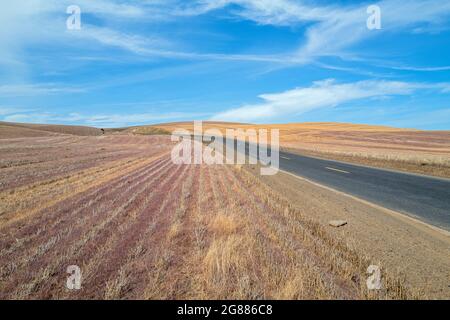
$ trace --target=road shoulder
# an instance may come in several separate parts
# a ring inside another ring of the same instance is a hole
[[[249,171],[255,174],[265,183],[282,194],[307,215],[318,222],[327,226],[329,232],[344,241],[351,247],[370,258],[373,264],[379,264],[390,272],[402,275],[405,279],[407,285],[413,289],[423,292],[428,298],[450,298],[450,235],[399,213],[395,213],[334,191],[282,172],[274,176],[259,176],[257,168],[253,167]],[[344,220],[348,222],[346,226],[339,228],[328,226],[329,220]]]

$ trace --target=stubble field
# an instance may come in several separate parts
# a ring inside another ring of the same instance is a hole
[[[413,298],[421,294],[404,286],[402,279],[385,272],[383,290],[369,293],[366,283],[369,258],[357,253],[328,233],[325,227],[314,221],[297,207],[242,168],[233,166],[175,165],[170,158],[171,143],[168,136],[135,136],[122,134],[85,137],[57,134],[51,136],[0,139],[0,299],[174,299],[187,298],[260,299],[264,298],[287,299],[320,299]],[[79,266],[82,273],[82,287],[79,291],[66,289],[66,269],[70,264]]]
[[[378,167],[444,177],[450,177],[450,131],[430,131],[396,128],[392,127],[341,123],[301,123],[260,125],[216,122],[203,122],[203,129],[217,128],[224,132],[228,128],[257,129],[280,129],[280,144],[282,148],[291,152]],[[143,134],[156,129],[170,132],[177,128],[193,129],[193,122],[184,122],[132,128],[128,131]]]

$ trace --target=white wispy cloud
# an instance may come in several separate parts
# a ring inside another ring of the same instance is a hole
[[[280,93],[268,94],[263,94],[258,97],[264,101],[259,104],[245,105],[241,107],[224,111],[213,116],[211,120],[250,122],[257,122],[270,120],[282,117],[297,115],[319,108],[332,107],[345,103],[361,99],[376,98],[399,95],[408,95],[418,90],[432,90],[447,91],[449,87],[449,83],[439,83],[435,84],[421,83],[411,83],[394,81],[372,80],[368,80],[350,83],[337,83],[332,79],[314,82],[310,87],[297,88]]]
[[[21,112],[24,111],[18,108],[10,107],[0,106],[0,116],[3,116],[13,114],[19,112]]]
[[[108,28],[97,27],[92,25],[84,25],[82,30],[76,31],[71,31],[66,33],[73,39],[86,40],[93,40],[105,46],[118,47],[131,52],[142,55],[162,55],[162,48],[167,47],[171,44],[169,41],[156,36],[143,36],[121,32]]]
[[[98,0],[94,1],[86,0],[73,1],[69,0],[18,0],[13,3],[3,5],[0,14],[1,27],[0,32],[0,67],[8,72],[14,64],[14,72],[7,76],[14,79],[26,80],[32,68],[27,51],[34,46],[50,45],[62,48],[70,48],[77,41],[76,45],[80,48],[86,49],[90,47],[96,50],[112,47],[119,47],[133,53],[150,55],[152,49],[159,50],[165,49],[168,42],[155,35],[153,37],[148,30],[144,32],[129,32],[127,25],[131,23],[138,23],[147,22],[153,20],[152,7],[143,2],[134,4],[129,2],[110,0]],[[65,9],[72,4],[80,6],[82,19],[81,30],[74,30],[70,33],[66,28],[66,20],[68,16]],[[88,16],[95,17],[95,22],[89,23]],[[58,61],[59,57],[55,57],[55,65]],[[92,45],[92,41],[96,41],[96,45]]]
[[[318,21],[330,18],[334,13],[336,9],[332,6],[314,6],[306,4],[306,1],[276,0],[202,0],[184,3],[171,12],[178,15],[200,15],[208,13],[215,10],[225,8],[232,5],[240,7],[231,11],[231,14],[238,16],[244,19],[251,20],[261,24],[282,25],[284,26],[307,21]]]
[[[174,112],[168,113],[146,113],[124,114],[104,114],[88,116],[84,116],[79,120],[85,123],[96,126],[103,126],[114,127],[126,125],[137,124],[141,124],[152,123],[160,121],[165,121],[177,119],[190,118],[197,117],[201,114],[196,113]]]
[[[370,3],[377,5],[381,8],[383,30],[368,30],[366,24],[368,15],[366,10],[369,4],[325,5],[310,1],[272,0],[204,0],[194,2],[177,10],[178,14],[197,15],[203,14],[232,5],[238,6],[240,8],[231,10],[230,14],[260,24],[280,26],[289,26],[308,23],[312,25],[307,28],[304,44],[293,54],[284,55],[285,62],[304,64],[320,56],[337,56],[344,57],[354,54],[348,51],[352,46],[361,42],[370,40],[374,37],[383,35],[387,32],[416,32],[414,27],[420,24],[441,28],[450,27],[450,2],[445,2],[429,0],[387,0]],[[428,26],[422,26],[420,30],[425,30]]]
[[[12,97],[29,96],[44,95],[66,93],[73,93],[84,92],[86,89],[79,87],[66,86],[55,84],[49,83],[47,84],[18,84],[4,85],[0,85],[0,97]]]
[[[111,52],[110,48],[120,48],[131,56],[160,57],[174,59],[266,62],[278,66],[312,63],[319,67],[377,77],[369,72],[345,66],[335,66],[318,61],[324,56],[354,57],[353,47],[358,44],[389,33],[402,32],[426,32],[427,28],[440,31],[450,26],[450,2],[427,0],[385,0],[369,4],[378,4],[382,11],[382,30],[370,30],[366,28],[367,4],[326,4],[322,1],[284,0],[195,0],[191,1],[173,0],[124,1],[108,0],[79,0],[75,2],[86,13],[95,18],[82,20],[82,31],[67,31],[65,27],[66,7],[75,3],[70,0],[18,0],[11,4],[4,5],[0,13],[0,69],[11,78],[4,77],[6,85],[0,85],[0,95],[4,97],[29,96],[81,92],[87,88],[65,86],[52,83],[33,83],[28,68],[34,68],[28,60],[31,55],[26,50],[36,45],[50,44],[61,49],[76,44],[77,54],[85,55],[84,48],[94,47],[94,55],[100,52],[111,59],[121,57]],[[224,9],[216,18],[221,20],[224,11],[234,18],[252,21],[256,24],[282,27],[303,25],[305,33],[298,36],[303,40],[300,45],[289,52],[276,54],[263,54],[264,50],[257,50],[259,54],[249,54],[209,52],[191,47],[192,52],[178,46],[179,34],[170,39],[142,27],[150,21],[166,21],[213,13],[219,9]],[[298,88],[279,93],[261,95],[262,102],[254,105],[247,105],[217,114],[214,119],[241,121],[259,121],[282,115],[297,114],[318,108],[336,105],[354,100],[394,95],[406,95],[419,90],[434,89],[450,93],[450,86],[445,84],[432,85],[416,83],[374,80],[340,84],[332,81],[315,82],[311,87]],[[47,113],[4,113],[11,119],[19,119],[36,122],[63,121],[73,121],[86,124],[111,126],[126,125],[131,123],[161,121],[193,116],[195,114],[160,114],[146,113],[126,115],[115,114],[90,116],[71,114],[63,116]],[[417,67],[392,64],[391,69],[428,72],[449,71],[450,66],[427,66]],[[54,55],[56,65],[59,57]],[[66,60],[59,62],[67,65]]]
[[[138,18],[147,17],[146,9],[138,4],[134,5],[129,3],[118,3],[114,1],[102,0],[78,0],[74,2],[73,0],[58,0],[58,3],[62,4],[66,6],[71,4],[75,4],[81,7],[84,13],[92,13],[109,17],[124,18]]]
[[[128,2],[112,0],[80,0],[75,3],[82,8],[82,12],[93,15],[105,22],[99,26],[87,23],[83,19],[82,28],[79,32],[64,32],[65,24],[65,8],[73,2],[69,0],[18,0],[12,5],[7,5],[0,13],[1,28],[0,33],[0,40],[3,44],[0,49],[0,63],[22,62],[20,54],[22,47],[39,41],[43,43],[53,41],[68,43],[74,40],[95,41],[105,47],[119,47],[134,54],[179,59],[255,61],[270,62],[282,64],[304,64],[320,57],[329,55],[345,57],[351,55],[350,49],[353,45],[390,32],[406,31],[414,32],[416,26],[421,24],[421,29],[427,28],[422,24],[449,26],[450,3],[430,0],[386,0],[373,3],[380,6],[382,11],[383,30],[370,31],[366,28],[367,4],[333,5],[300,0],[198,0],[189,2],[177,0]],[[193,16],[211,13],[218,9],[227,9],[228,15],[265,25],[284,26],[308,24],[302,45],[295,50],[273,56],[261,54],[245,54],[185,51],[172,44],[181,39],[165,39],[155,34],[139,31],[130,32],[127,27],[127,21],[145,23],[153,20],[157,21],[179,19],[185,16]],[[442,67],[430,68],[424,67],[428,71],[441,71]],[[110,22],[120,20],[115,25]]]
[[[199,113],[174,112],[162,113],[151,113],[147,112],[141,113],[119,114],[100,114],[88,115],[77,113],[60,114],[52,112],[42,112],[38,111],[32,112],[24,112],[19,109],[4,109],[5,113],[3,115],[0,107],[0,116],[3,116],[2,120],[9,122],[45,123],[69,123],[99,127],[121,127],[142,124],[148,124],[158,122],[171,121],[185,119],[191,119],[205,116],[205,114]]]
[[[397,70],[411,71],[426,72],[444,71],[446,71],[450,70],[450,66],[429,67],[424,67],[408,66],[392,66],[389,68]]]
[[[411,0],[407,1],[391,0],[386,0],[372,3],[379,6],[381,11],[382,30],[369,30],[366,25],[368,15],[366,10],[368,5],[361,4],[346,6],[322,8],[326,14],[316,15],[318,22],[309,27],[306,33],[306,39],[305,44],[301,46],[297,52],[297,56],[304,59],[311,59],[322,56],[339,56],[344,58],[354,54],[349,50],[355,45],[365,41],[369,41],[375,37],[379,37],[391,32],[405,32],[410,33],[414,32],[412,27],[421,24],[429,24],[449,26],[450,6],[449,2],[442,3],[430,0]],[[315,7],[309,7],[310,11],[314,12]]]

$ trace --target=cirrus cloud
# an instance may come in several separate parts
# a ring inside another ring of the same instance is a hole
[[[380,98],[388,96],[403,95],[408,95],[418,90],[437,90],[441,92],[447,92],[449,87],[449,83],[426,84],[428,83],[412,83],[395,81],[375,80],[367,80],[350,83],[337,83],[333,78],[321,81],[316,81],[309,87],[296,88],[285,92],[259,95],[263,102],[259,104],[245,105],[241,107],[221,112],[213,116],[211,120],[250,122],[256,122],[301,114],[318,108],[331,107],[356,100],[372,98]]]

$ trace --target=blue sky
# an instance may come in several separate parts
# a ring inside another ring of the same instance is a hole
[[[450,2],[437,0],[334,1],[316,0],[150,0],[134,1],[104,0],[17,0],[3,5],[0,14],[0,119],[5,121],[91,125],[99,127],[114,127],[186,120],[218,120],[263,123],[278,123],[312,121],[331,121],[376,124],[423,129],[450,129]],[[65,24],[70,15],[65,11],[69,5],[77,5],[81,10],[81,30],[68,30]],[[381,29],[367,29],[367,7],[376,4],[381,10]]]

